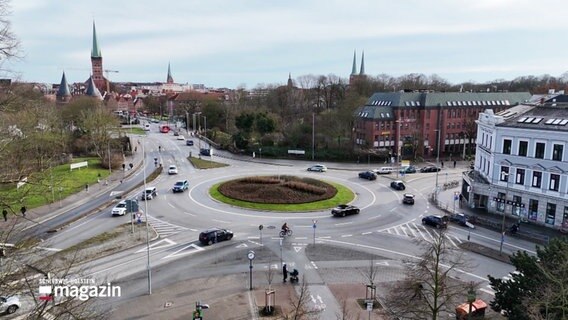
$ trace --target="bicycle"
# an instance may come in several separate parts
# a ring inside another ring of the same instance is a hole
[[[286,236],[292,236],[293,232],[291,229],[286,229],[288,230],[281,230],[279,234],[280,237],[282,238]]]

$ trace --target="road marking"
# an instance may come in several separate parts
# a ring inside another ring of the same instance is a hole
[[[196,216],[197,215],[187,212],[183,212],[184,214],[192,216]]]
[[[168,202],[168,205],[173,208],[177,208],[175,206]]]
[[[303,247],[293,247],[296,253],[298,253],[302,248]]]
[[[332,237],[330,236],[320,236],[322,237],[318,237],[318,239],[329,239]]]
[[[306,237],[296,237],[295,240],[305,240],[308,238]]]
[[[42,247],[38,247],[40,246],[36,247],[36,249],[39,249],[49,251],[53,251],[58,252],[63,250],[61,249],[54,248]]]
[[[395,207],[391,209],[388,211],[392,212],[396,210],[398,208]]]
[[[449,241],[450,241],[450,242],[453,246],[458,247],[455,242],[451,239],[449,235],[445,234],[445,238]]]
[[[495,292],[492,290],[487,289],[483,288],[480,288],[479,290],[489,294],[495,296]]]
[[[381,262],[376,262],[377,265],[389,266],[389,263],[385,261]]]
[[[212,221],[215,221],[221,223],[229,224],[231,222],[227,221],[215,219],[212,219]]]
[[[310,261],[310,262],[314,269],[318,269],[318,268],[315,262],[314,261]]]
[[[169,239],[166,238],[159,241],[155,242],[149,246],[149,248],[150,251],[163,248],[174,245],[177,243]],[[147,252],[148,248],[148,247],[145,247],[141,249],[134,253]],[[165,242],[168,244],[158,245],[162,243],[163,243]]]
[[[236,248],[245,248],[249,246],[245,243],[243,243],[238,245],[237,244]]]
[[[352,237],[352,235],[350,234],[346,234],[348,235],[341,235],[342,238],[348,237]]]
[[[372,234],[372,232],[363,232],[362,235],[365,235]],[[322,238],[323,238],[323,237],[322,236]]]
[[[381,214],[377,214],[376,216],[369,217],[368,220],[380,218],[381,216]]]
[[[343,223],[339,223],[335,224],[335,226],[339,226],[351,224],[354,222],[345,222]]]
[[[204,249],[194,244],[189,244],[191,245],[186,246],[163,258],[161,259],[168,259],[166,258],[176,257],[180,256],[194,253],[200,251],[204,250]],[[181,252],[189,248],[192,248],[192,250],[189,250],[185,252]]]

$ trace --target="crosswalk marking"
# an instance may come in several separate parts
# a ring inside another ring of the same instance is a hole
[[[165,237],[184,231],[189,230],[191,231],[191,229],[181,226],[177,225],[161,220],[150,215],[148,215],[148,219],[149,223],[156,231],[160,236]],[[141,220],[144,221],[144,219]]]
[[[431,232],[436,232],[435,230],[417,223],[413,221],[410,221],[405,223],[376,231],[382,233],[387,233],[393,235],[404,237],[414,238],[418,238],[430,242],[436,237]],[[456,236],[452,234],[446,233],[445,236],[449,242],[453,247],[458,247],[458,243],[459,244],[464,242]]]

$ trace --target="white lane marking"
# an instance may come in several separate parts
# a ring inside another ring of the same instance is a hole
[[[388,211],[392,212],[398,208],[395,207],[391,209]]]
[[[295,237],[295,240],[305,240],[308,238],[306,237]]]
[[[323,237],[318,237],[318,239],[329,239],[332,237],[330,236],[321,236]]]
[[[176,242],[166,238],[153,243],[148,247],[145,247],[135,252],[135,253],[146,252],[147,252],[149,248],[149,252],[150,251],[159,249],[171,246],[176,244]],[[162,243],[166,242],[166,244],[162,244]],[[161,244],[163,245],[158,245]]]
[[[416,234],[416,230],[409,224],[407,224],[408,227],[411,232],[413,237],[417,237]],[[413,225],[415,225],[414,222]]]
[[[173,257],[185,255],[193,253],[204,250],[204,249],[194,244],[190,244],[190,245],[183,247],[183,248],[176,251],[165,257],[161,258],[161,260]],[[182,252],[183,251],[190,247],[194,249],[193,250]]]
[[[362,235],[365,235],[372,234],[372,232],[363,232]]]
[[[345,222],[343,223],[339,223],[335,224],[335,226],[339,226],[352,224],[354,222]]]
[[[35,248],[48,251],[53,251],[58,252],[63,250],[61,249],[56,248],[40,247],[39,246]]]
[[[218,222],[221,223],[228,224],[231,222],[227,221],[215,219],[212,219],[212,221]]]
[[[310,262],[314,269],[318,269],[318,268],[315,262],[314,261],[310,261]]]
[[[368,218],[368,220],[380,218],[382,216],[379,214],[375,216],[373,216]]]
[[[454,247],[458,247],[454,241],[453,241],[449,235],[445,234],[445,237]]]
[[[183,212],[184,214],[192,216],[196,216],[197,215],[187,212]]]
[[[168,202],[168,205],[173,208],[176,208],[174,205]]]
[[[303,247],[293,247],[295,252],[298,253],[302,248]]]
[[[479,290],[489,294],[495,296],[495,292],[492,290],[487,289],[483,288],[480,288]]]
[[[348,235],[341,235],[342,238],[348,237],[352,237],[352,235],[350,234],[346,234]]]

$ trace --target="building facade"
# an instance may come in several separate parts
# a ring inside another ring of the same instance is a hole
[[[541,103],[522,105],[497,113],[487,110],[479,115],[475,164],[472,172],[464,173],[462,191],[464,198],[471,207],[485,208],[488,212],[517,217],[521,220],[527,221],[557,229],[568,229],[568,103],[559,101],[566,101],[566,97],[558,97]]]
[[[465,156],[466,150],[474,151],[476,128],[475,121],[478,117],[479,113],[488,108],[497,112],[527,101],[532,96],[527,92],[510,93],[506,92],[484,92],[480,93],[466,92],[382,92],[373,94],[364,107],[357,108],[354,126],[355,143],[363,148],[376,149],[394,154],[401,154],[403,158],[426,157],[460,157]]]

